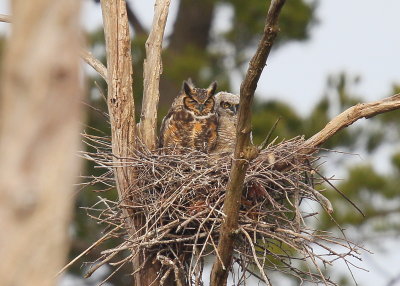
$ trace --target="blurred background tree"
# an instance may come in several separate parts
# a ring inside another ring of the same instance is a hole
[[[207,86],[212,80],[218,80],[219,90],[231,90],[233,79],[232,72],[243,73],[263,27],[266,9],[270,1],[251,0],[247,1],[233,0],[180,0],[172,33],[167,37],[163,57],[163,74],[161,78],[159,120],[163,118],[170,104],[180,89],[183,80],[191,77],[198,86]],[[324,174],[329,177],[335,174],[344,179],[334,184],[364,211],[365,219],[334,190],[328,188],[325,194],[332,201],[335,210],[334,217],[337,222],[349,230],[348,236],[358,241],[372,240],[376,241],[376,237],[399,237],[400,191],[400,150],[393,150],[392,144],[399,140],[400,110],[380,116],[342,131],[325,144],[324,148],[361,154],[364,160],[362,164],[345,164],[344,158],[352,155],[337,155],[331,152],[324,152],[322,156],[329,156],[329,163],[322,166]],[[332,117],[350,106],[361,101],[361,95],[353,94],[350,90],[362,82],[360,77],[349,75],[345,72],[329,77],[320,100],[309,114],[303,115],[292,107],[289,103],[277,100],[257,100],[254,105],[253,130],[255,143],[260,143],[279,116],[280,121],[272,136],[279,136],[279,140],[286,139],[303,134],[308,137],[320,130]],[[319,24],[316,15],[317,2],[302,0],[287,1],[281,20],[281,30],[275,50],[294,41],[309,41],[311,28]],[[76,205],[75,220],[72,228],[72,245],[70,255],[71,260],[102,235],[102,227],[94,220],[88,219],[84,208],[97,203],[96,185],[76,193]],[[88,117],[86,132],[108,136],[110,132],[107,118],[101,111],[106,111],[106,104],[103,98],[106,85],[100,77],[88,70],[89,76],[87,80],[88,91],[87,104],[93,107],[87,109]],[[138,108],[141,104],[141,97],[143,90],[142,66],[145,55],[144,45],[148,32],[136,15],[137,11],[129,7],[129,19],[133,29],[132,44],[134,72],[134,93]],[[88,45],[97,57],[105,61],[104,35],[101,26],[98,31],[88,34]],[[216,26],[216,11],[220,8],[231,10],[232,24],[228,30],[220,32]],[[80,266],[83,261],[95,261],[101,249],[95,249],[72,267],[69,273],[81,277],[85,271],[85,267]],[[130,285],[129,268],[123,269],[109,281],[114,285]],[[322,215],[316,225],[323,230],[337,231],[336,225],[328,216]],[[73,285],[94,285],[105,276],[100,275],[86,281],[76,280]],[[352,285],[351,276],[347,271],[335,275],[341,275],[340,286]],[[100,171],[87,161],[85,175],[89,176]],[[117,195],[106,191],[105,196],[115,200]],[[400,86],[393,86],[393,93],[400,91]],[[113,247],[113,241],[108,241],[104,247]],[[291,285],[298,285],[298,281],[293,281]],[[391,94],[382,94],[383,98]]]

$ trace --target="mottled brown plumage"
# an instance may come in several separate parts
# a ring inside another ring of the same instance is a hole
[[[214,109],[215,102],[214,95],[216,88],[216,82],[212,83],[207,89],[199,88],[194,87],[191,82],[184,81],[182,94],[177,97],[168,113],[163,120],[160,132],[160,138],[159,147],[184,147],[194,149],[208,153],[214,149],[216,145],[217,138],[218,118]]]

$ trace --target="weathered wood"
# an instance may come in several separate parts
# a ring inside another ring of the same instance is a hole
[[[315,149],[324,143],[335,134],[342,129],[352,124],[358,120],[362,118],[370,118],[375,116],[379,114],[395,110],[400,108],[400,94],[397,94],[390,97],[377,101],[369,103],[360,103],[356,105],[349,108],[334,118],[320,131],[314,135],[305,142],[305,146]]]
[[[108,96],[107,100],[110,119],[112,138],[112,150],[114,157],[114,161],[118,167],[114,169],[117,188],[120,200],[126,205],[130,204],[129,192],[135,187],[135,170],[128,166],[123,166],[127,158],[131,157],[136,147],[136,126],[134,114],[134,101],[132,87],[132,70],[129,28],[125,0],[101,0],[107,52],[107,68]],[[151,260],[134,275],[135,285],[146,286],[151,284],[157,286],[157,282],[155,282],[160,265],[153,264]],[[132,236],[142,224],[141,217],[134,216],[133,212],[128,209],[123,209],[127,218],[126,225],[127,230]],[[142,253],[134,259],[133,264],[134,270],[138,269],[145,259]]]
[[[112,150],[115,162],[119,166],[123,165],[127,157],[131,157],[135,148],[135,121],[134,112],[135,108],[134,103],[132,87],[132,69],[129,30],[126,12],[125,1],[101,0],[106,43],[107,57],[107,71],[108,93],[107,101],[111,127],[112,139]],[[121,200],[125,199],[127,192],[132,188],[135,181],[134,176],[134,170],[128,167],[121,167],[114,170],[118,193]]]
[[[226,285],[227,278],[229,269],[231,265],[235,238],[235,234],[238,228],[238,218],[244,180],[246,171],[251,160],[257,156],[258,150],[252,143],[250,138],[251,128],[251,108],[255,90],[275,38],[278,32],[278,17],[285,2],[284,0],[274,0],[271,4],[267,16],[263,36],[259,44],[256,52],[251,60],[244,80],[241,85],[240,92],[240,97],[236,144],[229,181],[227,186],[226,195],[224,203],[224,211],[226,218],[221,227],[220,236],[217,250],[220,258],[215,258],[211,274],[210,283],[211,286],[217,286]]]
[[[154,150],[156,146],[157,114],[159,99],[159,88],[160,76],[162,72],[162,64],[161,57],[163,36],[168,15],[170,0],[157,0],[155,4],[155,11],[151,31],[146,42],[146,58],[144,61],[143,71],[144,81],[144,90],[141,114],[141,120],[139,124],[139,131],[142,141],[150,150]]]
[[[79,76],[80,20],[80,1],[47,0],[37,1],[13,0],[12,4],[13,16],[12,33],[8,41],[3,57],[0,104],[0,237],[0,285],[56,285],[55,275],[65,262],[68,250],[68,233],[74,198],[73,185],[78,176],[80,164],[76,153],[80,150],[81,108],[82,89]]]
[[[361,118],[365,118],[367,119],[383,113],[395,110],[400,109],[400,94],[397,94],[390,97],[377,101],[368,103],[360,103],[349,108],[334,118],[320,131],[305,141],[304,146],[297,154],[293,154],[293,157],[283,161],[276,162],[271,168],[280,171],[291,168],[291,162],[305,159],[307,155],[316,152],[320,146],[341,130],[351,125]]]

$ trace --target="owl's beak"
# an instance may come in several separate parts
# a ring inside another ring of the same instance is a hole
[[[201,104],[198,106],[198,107],[201,113],[204,109],[205,107],[205,106]]]

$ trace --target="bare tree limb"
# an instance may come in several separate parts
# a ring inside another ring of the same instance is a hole
[[[12,23],[11,22],[11,17],[9,15],[1,14],[0,15],[0,22]]]
[[[360,103],[352,107],[351,107],[334,118],[320,131],[306,141],[305,144],[307,147],[314,148],[318,147],[324,143],[335,134],[342,129],[352,124],[358,120],[362,118],[370,118],[382,113],[398,109],[400,108],[400,94],[397,94],[390,97],[377,101],[369,103]]]
[[[251,60],[249,66],[246,76],[241,85],[240,92],[240,104],[238,120],[236,146],[224,203],[224,211],[226,218],[221,227],[218,247],[218,251],[221,257],[222,263],[219,259],[215,259],[212,270],[210,281],[210,286],[217,286],[226,285],[228,273],[232,260],[233,250],[235,235],[238,229],[238,218],[245,175],[247,169],[250,161],[256,157],[258,153],[258,149],[252,145],[250,137],[251,127],[251,107],[257,83],[264,67],[268,56],[279,29],[277,25],[280,12],[286,0],[273,0],[268,11],[263,36],[258,46],[256,53]]]
[[[79,75],[80,22],[79,18],[81,1],[76,0],[64,1],[54,1],[50,0],[34,1],[15,0],[10,3],[15,14],[13,18],[13,32],[6,43],[2,65],[0,108],[0,241],[0,257],[8,262],[0,264],[0,285],[38,285],[49,286],[55,284],[54,275],[64,265],[68,250],[68,232],[74,200],[73,186],[79,172],[80,163],[76,155],[80,147],[80,134],[82,114],[81,98],[82,92]],[[1,14],[1,21],[10,22],[10,17]]]
[[[141,114],[141,120],[139,124],[139,133],[144,144],[151,150],[155,149],[156,143],[157,117],[157,112],[159,100],[159,86],[160,76],[162,72],[162,65],[161,56],[163,36],[167,19],[170,2],[170,0],[157,0],[155,4],[155,10],[151,32],[146,42],[146,54],[147,58],[144,61],[144,93]]]
[[[93,56],[91,52],[83,49],[81,49],[81,53],[80,54],[82,59],[87,63],[102,76],[102,77],[107,83],[107,68],[97,59]]]
[[[392,96],[378,101],[367,103],[360,103],[349,108],[334,118],[320,131],[304,142],[304,147],[302,151],[297,154],[295,154],[293,158],[286,161],[276,162],[273,166],[274,169],[281,171],[287,168],[290,168],[290,160],[301,160],[301,158],[316,151],[319,146],[320,146],[341,130],[347,127],[362,118],[370,118],[382,113],[400,109],[400,94],[396,94]]]

